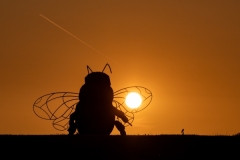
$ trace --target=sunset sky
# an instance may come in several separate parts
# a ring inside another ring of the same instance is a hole
[[[130,0],[38,0],[32,1],[0,0],[0,88],[0,134],[67,134],[67,131],[59,132],[53,128],[51,122],[38,118],[33,111],[33,103],[39,97],[48,93],[60,91],[79,92],[79,88],[84,84],[84,77],[88,74],[86,67],[88,64],[93,71],[101,71],[106,63],[110,63],[112,74],[108,73],[111,79],[112,87],[114,91],[128,86],[139,85],[147,88],[153,92],[153,100],[146,110],[136,114],[133,126],[125,128],[128,134],[180,134],[183,127],[186,134],[213,135],[219,134],[230,135],[240,132],[240,8],[240,0],[234,0],[140,0],[136,1]],[[40,14],[48,18],[103,54],[101,54],[89,47],[43,18]],[[120,134],[115,128],[111,134]]]

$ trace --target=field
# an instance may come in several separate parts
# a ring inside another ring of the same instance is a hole
[[[209,136],[187,135],[160,135],[156,136],[148,135],[129,135],[124,137],[118,136],[82,136],[76,135],[72,136],[62,135],[0,135],[0,140],[2,148],[0,153],[3,155],[7,153],[6,151],[24,150],[35,155],[46,156],[46,158],[50,156],[55,157],[67,156],[68,158],[73,157],[79,159],[90,159],[94,158],[115,159],[213,159],[226,157],[226,159],[239,159],[240,155],[240,136]],[[19,159],[22,156],[27,157],[31,155],[22,153],[18,155]],[[8,154],[8,158],[12,154]]]

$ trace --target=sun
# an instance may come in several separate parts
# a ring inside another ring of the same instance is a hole
[[[134,108],[138,108],[141,104],[142,102],[142,98],[141,97],[138,93],[134,92],[130,92],[126,97],[125,103],[126,103],[128,107],[134,109]]]

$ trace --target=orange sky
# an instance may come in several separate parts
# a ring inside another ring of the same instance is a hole
[[[46,121],[39,118],[33,113],[32,106],[35,100],[42,95],[52,92],[62,91],[77,92],[84,82],[84,78],[87,74],[86,66],[89,65],[93,71],[101,71],[105,64],[109,63],[113,72],[110,76],[113,90],[117,90],[127,86],[138,85],[146,87],[153,92],[153,101],[147,109],[135,115],[135,120],[132,127],[126,127],[127,134],[179,134],[184,127],[186,134],[206,134],[210,135],[223,134],[234,134],[240,132],[240,44],[240,0],[197,0],[193,1],[185,0],[180,1],[174,0],[140,0],[136,1],[104,0],[96,0],[68,1],[58,0],[44,1],[36,0],[34,1],[0,1],[0,74],[1,96],[0,119],[0,134],[43,134],[68,133],[58,131],[53,128],[50,121]],[[42,18],[39,14],[44,15],[82,40],[112,59],[114,61],[109,60]],[[111,134],[120,134],[115,129]]]

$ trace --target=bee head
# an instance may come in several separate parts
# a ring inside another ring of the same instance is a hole
[[[105,68],[108,66],[110,70],[111,74],[112,73],[109,64],[106,64],[103,70],[101,71],[103,72],[92,72],[92,71],[89,66],[87,66],[88,74],[85,78],[85,84],[93,84],[108,85],[110,86],[111,84],[109,76],[105,73],[104,72]]]
[[[108,75],[104,73],[100,72],[93,72],[89,74],[85,77],[85,84],[96,84],[107,85],[111,85],[110,79]]]

